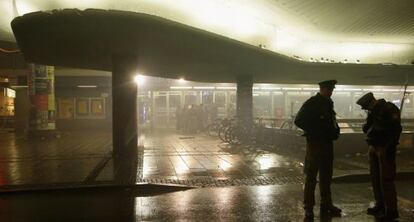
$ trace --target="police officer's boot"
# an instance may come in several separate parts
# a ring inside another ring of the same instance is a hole
[[[331,216],[338,217],[342,216],[341,215],[342,210],[341,209],[337,207],[332,204],[328,205],[321,205],[320,208],[320,213],[323,214],[327,215],[327,214]]]
[[[399,214],[398,211],[387,211],[389,210],[385,211],[384,213],[384,211],[376,215],[376,218],[382,221],[382,220],[385,221],[394,221],[398,219],[399,218]]]
[[[385,210],[384,206],[376,204],[377,205],[372,206],[374,207],[369,207],[367,210],[367,214],[375,216],[382,214],[384,214]]]

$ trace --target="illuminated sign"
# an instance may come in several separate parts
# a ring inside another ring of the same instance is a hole
[[[6,89],[6,95],[7,97],[16,98],[16,94],[15,90],[7,88]]]

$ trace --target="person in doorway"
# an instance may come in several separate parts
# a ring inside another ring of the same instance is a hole
[[[304,191],[304,200],[305,218],[310,219],[314,217],[313,209],[315,202],[314,193],[317,181],[316,178],[319,170],[319,185],[321,198],[320,211],[322,215],[337,216],[341,216],[342,210],[333,205],[331,197],[331,184],[333,169],[333,141],[338,139],[340,130],[336,120],[336,114],[334,110],[334,105],[331,96],[337,82],[336,80],[328,80],[319,83],[320,89],[319,93],[307,100],[302,106],[297,114],[294,123],[303,130],[307,142],[304,172],[306,175]]]
[[[394,104],[383,99],[376,100],[373,93],[369,92],[360,98],[357,103],[363,109],[368,111],[366,122],[363,126],[363,131],[366,135],[366,140],[369,146],[369,157],[371,180],[375,201],[375,205],[367,209],[367,214],[388,220],[393,220],[399,217],[397,203],[396,190],[394,182],[396,174],[396,147],[399,143],[399,139],[402,129],[400,115],[400,110]]]

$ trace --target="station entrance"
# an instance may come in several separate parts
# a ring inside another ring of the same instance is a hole
[[[282,179],[287,182],[301,183],[305,144],[301,131],[294,126],[293,119],[302,105],[308,98],[317,93],[319,89],[312,85],[295,85],[253,84],[253,117],[255,129],[262,129],[260,136],[252,136],[245,134],[247,138],[237,138],[220,134],[218,127],[231,128],[232,122],[236,121],[237,89],[236,84],[215,84],[145,77],[145,84],[138,85],[138,113],[139,131],[142,137],[143,153],[139,181],[148,182],[156,181],[214,186],[228,184],[273,184],[282,183]],[[363,136],[360,129],[366,115],[354,102],[368,91],[373,91],[376,96],[394,102],[398,105],[403,92],[401,87],[359,86],[351,86],[339,85],[332,96],[337,116],[344,133],[349,133],[361,140],[354,148],[343,151],[352,139],[346,134],[338,149],[339,155],[343,156],[363,152],[365,148]],[[412,95],[408,95],[402,118],[410,118],[413,114]],[[151,86],[151,82],[157,82],[157,87]],[[409,135],[403,137],[410,141]],[[412,127],[410,122],[405,127]],[[231,126],[222,126],[227,123]]]

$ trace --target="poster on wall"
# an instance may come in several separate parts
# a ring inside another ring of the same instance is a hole
[[[52,66],[47,66],[46,73],[47,71],[47,77],[49,86],[49,90],[48,94],[55,96],[54,95],[54,67]]]
[[[27,78],[28,88],[28,92],[29,96],[34,95],[35,95],[35,83],[34,85],[35,79],[35,65],[33,64],[29,64],[29,69]]]
[[[50,81],[47,79],[40,78],[36,78],[35,81],[35,92],[37,95],[42,94],[50,94],[51,90],[49,89],[51,88]]]
[[[76,100],[76,115],[80,117],[83,116],[89,116],[89,100],[87,99],[81,99],[81,98]]]
[[[36,78],[47,78],[47,74],[46,69],[47,69],[45,65],[35,65],[35,68]]]
[[[48,95],[35,95],[34,98],[34,105],[36,109],[36,110],[41,111],[47,111],[48,109]]]
[[[31,129],[42,130],[46,130],[55,129],[55,107],[54,84],[54,67],[52,66],[39,65],[35,64],[29,64],[28,83],[29,93],[31,104],[31,108],[30,123]]]

